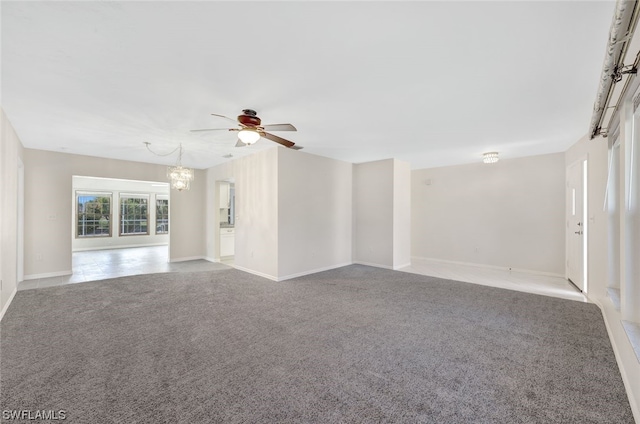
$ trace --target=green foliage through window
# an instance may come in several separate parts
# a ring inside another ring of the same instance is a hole
[[[168,199],[156,199],[156,234],[168,234],[169,230],[169,214]]]
[[[120,235],[144,235],[149,234],[148,223],[148,199],[140,197],[121,197],[120,202]]]
[[[77,231],[76,233],[78,237],[107,237],[111,236],[111,195],[85,194],[77,196]]]

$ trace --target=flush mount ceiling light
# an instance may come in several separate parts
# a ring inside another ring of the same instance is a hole
[[[260,139],[261,135],[256,130],[252,129],[244,129],[240,131],[239,130],[238,137],[241,141],[247,145],[250,145],[256,142]]]
[[[483,162],[487,164],[494,163],[498,162],[499,158],[498,156],[498,152],[487,152],[483,154]]]
[[[183,150],[182,145],[170,152],[166,154],[159,154],[152,151],[149,146],[149,142],[144,143],[149,151],[155,155],[160,156],[167,156],[179,151],[178,159],[176,166],[169,166],[167,169],[167,179],[169,177],[171,189],[175,189],[179,191],[185,190],[189,190],[191,181],[194,180],[194,169],[183,167],[181,164]]]

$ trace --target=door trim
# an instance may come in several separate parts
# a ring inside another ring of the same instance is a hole
[[[565,200],[567,203],[565,209],[565,279],[582,293],[588,293],[588,246],[589,224],[588,191],[588,171],[589,157],[588,153],[578,157],[576,160],[566,165],[565,172]],[[570,229],[567,227],[570,216],[568,201],[569,197],[569,171],[572,167],[580,164],[582,162],[582,184],[583,194],[582,198],[583,208],[583,231],[584,233],[582,246],[583,264],[583,290],[569,278],[569,269],[568,265],[570,244]]]

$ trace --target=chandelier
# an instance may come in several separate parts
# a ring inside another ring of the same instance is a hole
[[[167,169],[167,177],[170,181],[170,187],[179,191],[185,190],[189,190],[191,182],[194,180],[194,169],[183,167],[181,163],[183,150],[182,145],[170,152],[166,154],[159,154],[152,151],[149,146],[149,141],[144,143],[149,151],[155,155],[160,156],[167,156],[179,151],[178,159],[176,166],[169,166]]]

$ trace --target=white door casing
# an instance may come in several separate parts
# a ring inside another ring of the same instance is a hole
[[[586,231],[585,189],[586,171],[586,160],[580,160],[569,166],[567,170],[567,197],[568,195],[566,228],[567,234],[567,278],[579,289],[584,292],[586,291],[585,261]]]

